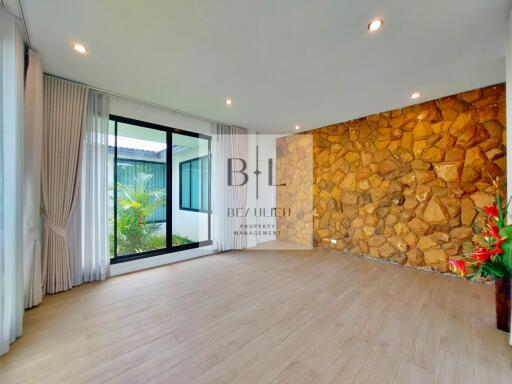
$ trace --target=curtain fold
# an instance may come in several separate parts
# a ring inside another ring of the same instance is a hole
[[[0,355],[4,354],[9,350],[9,346],[15,339],[21,335],[24,308],[23,291],[23,223],[22,210],[23,140],[23,98],[24,50],[21,34],[16,26],[15,18],[0,9]]]
[[[81,172],[80,202],[81,244],[80,258],[75,262],[81,266],[74,270],[80,273],[72,277],[74,285],[89,281],[104,280],[109,272],[108,206],[108,135],[109,113],[109,96],[92,90],[89,91]]]
[[[212,187],[213,193],[213,205],[212,209],[213,221],[213,241],[215,249],[219,252],[246,248],[247,244],[247,237],[243,232],[244,230],[245,218],[235,215],[230,215],[227,211],[240,208],[245,209],[247,196],[247,184],[231,186],[228,185],[228,161],[232,159],[240,165],[239,158],[247,162],[248,146],[247,130],[241,128],[219,124],[215,124],[213,128],[215,132],[213,143],[212,157],[213,169]],[[236,180],[235,184],[242,184],[242,180]],[[240,169],[238,164],[236,169]]]
[[[28,57],[28,66],[26,75],[24,117],[24,162],[23,185],[23,255],[25,308],[30,308],[40,303],[42,299],[41,252],[41,237],[40,230],[41,226],[40,215],[42,140],[43,118],[43,78],[41,62],[38,54],[29,50]]]
[[[43,289],[45,293],[56,293],[70,289],[72,284],[68,246],[68,227],[72,213],[78,197],[80,174],[80,166],[87,99],[88,95],[86,86],[51,77],[45,76],[44,81],[44,107],[42,181],[42,193],[44,220],[43,260],[42,266],[43,276]]]
[[[68,225],[67,232],[68,239],[67,240],[67,244],[69,259],[69,263],[71,282],[71,286],[77,286],[83,283],[83,271],[82,250],[83,246],[82,231],[82,210],[81,185],[78,193],[78,197],[73,208]]]

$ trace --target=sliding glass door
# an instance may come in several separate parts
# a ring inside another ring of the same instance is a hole
[[[196,137],[180,133],[172,133],[172,146],[173,150],[172,157],[173,197],[171,202],[173,223],[172,228],[172,241],[174,247],[190,243],[207,243],[210,239],[210,140],[203,137]]]
[[[110,243],[111,263],[152,256],[211,244],[211,223],[210,200],[211,192],[210,137],[199,134],[111,115],[109,131],[109,153]]]

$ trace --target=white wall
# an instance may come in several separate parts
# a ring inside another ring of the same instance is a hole
[[[114,98],[111,99],[111,114],[117,115],[130,118],[144,121],[184,130],[211,135],[212,133],[212,127],[210,123],[202,120],[190,118],[180,114],[176,114],[146,105],[122,99]]]

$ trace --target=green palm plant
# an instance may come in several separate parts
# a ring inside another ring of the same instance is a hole
[[[117,232],[118,254],[137,253],[158,248],[160,244],[155,244],[155,238],[162,238],[162,236],[157,236],[160,224],[149,222],[148,219],[156,209],[164,205],[166,201],[166,196],[165,189],[151,188],[150,183],[153,175],[142,173],[137,173],[134,179],[133,185],[117,184],[118,195],[117,224]],[[163,243],[160,247],[165,248],[165,237],[163,237]]]

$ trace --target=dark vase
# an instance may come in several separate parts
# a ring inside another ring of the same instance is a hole
[[[510,278],[495,278],[495,289],[496,311],[496,320],[498,329],[506,332],[510,332],[511,316],[511,300],[512,292],[511,287],[512,287]]]

